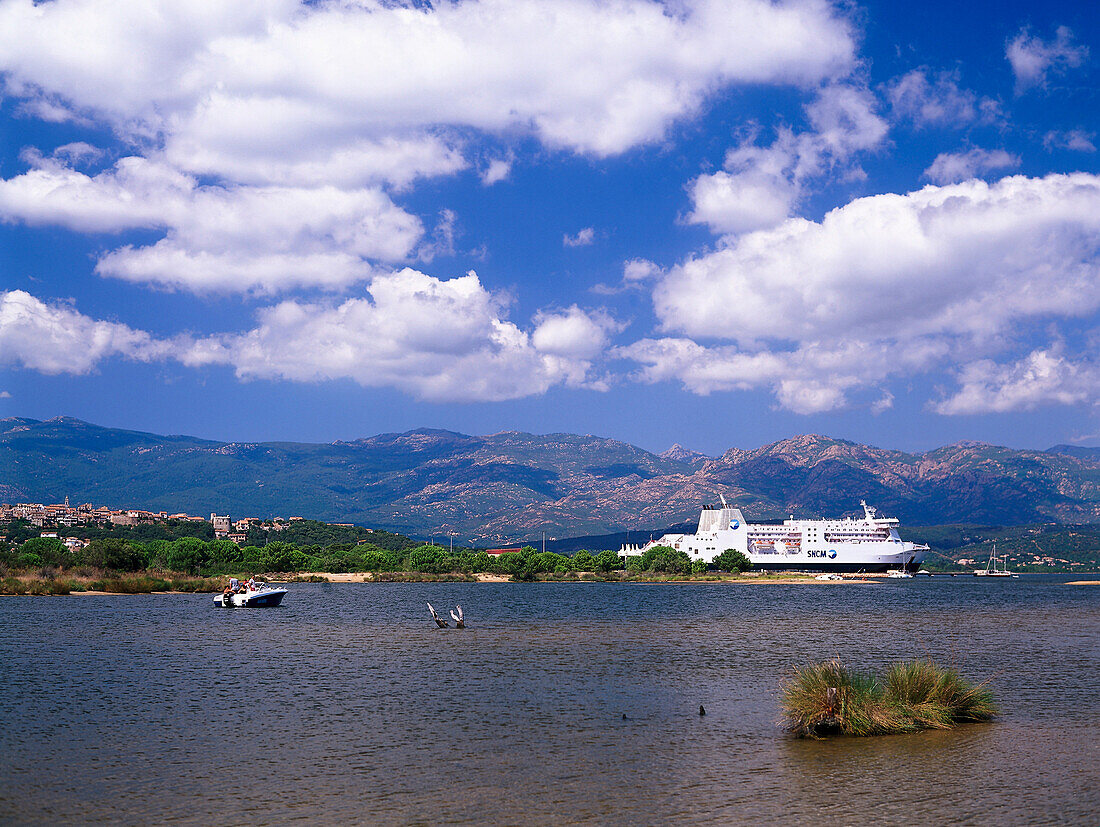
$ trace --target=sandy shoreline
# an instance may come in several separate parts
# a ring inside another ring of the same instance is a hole
[[[387,581],[375,580],[373,573],[369,572],[335,573],[327,572],[312,572],[296,575],[300,578],[321,577],[332,583],[359,583],[382,582],[439,582],[437,581]],[[473,575],[477,582],[484,582],[493,583],[510,581],[510,576],[490,573],[478,573]],[[288,582],[305,582],[301,580],[295,581]]]
[[[685,579],[651,580],[643,579],[605,580],[588,579],[538,580],[528,582],[590,584],[607,582],[642,585],[658,584],[683,585],[716,584],[745,585],[843,585],[847,584],[872,585],[882,582],[882,578],[874,575],[863,575],[835,580],[818,580],[816,575],[780,574],[763,575],[750,573],[736,578],[706,579]],[[272,579],[267,582],[282,584],[291,584],[308,582],[353,583],[452,583],[457,582],[476,583],[515,583],[509,575],[490,573],[474,573],[469,580],[451,580],[442,575],[440,580],[423,579],[378,579],[370,572],[337,573],[333,572],[303,572],[290,579]],[[68,596],[157,595],[211,595],[217,591],[180,591],[118,592],[95,590],[73,591]],[[1065,585],[1100,586],[1100,579],[1068,581]],[[0,596],[67,596],[63,595],[22,595],[0,594]]]
[[[817,580],[815,576],[777,575],[761,577],[751,575],[747,577],[705,580],[678,579],[662,580],[567,580],[529,581],[547,583],[597,584],[608,582],[641,585],[691,585],[714,584],[754,585],[784,585],[797,584],[814,585],[873,584],[878,581],[859,578],[845,578],[841,580]],[[375,580],[371,572],[340,573],[310,572],[299,576],[314,578],[326,578],[325,581],[311,580],[269,580],[273,584],[291,584],[310,582],[353,583],[449,583],[453,582],[480,583],[515,583],[508,575],[489,573],[473,574],[474,580]],[[5,596],[116,596],[122,595],[137,596],[160,595],[211,595],[217,591],[176,591],[122,592],[95,590],[73,590],[67,595],[0,595]],[[1100,581],[1081,581],[1081,584],[1095,584],[1100,585]]]
[[[633,580],[612,581],[592,580],[538,580],[529,582],[597,583],[602,582],[615,582],[649,584],[701,584],[712,583],[751,584],[787,584],[792,583],[821,584],[871,584],[878,581],[864,577],[844,578],[840,580],[818,580],[815,575],[749,575],[737,578],[705,579]],[[371,572],[344,573],[312,572],[299,575],[301,577],[324,577],[328,582],[339,583],[403,582],[448,582],[444,581],[391,580],[387,581],[375,580]],[[514,582],[509,575],[490,573],[478,573],[471,575],[480,583],[507,583]]]

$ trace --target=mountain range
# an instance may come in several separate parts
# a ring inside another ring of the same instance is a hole
[[[916,454],[884,449],[817,435],[800,435],[752,450],[732,448],[720,457],[709,457],[677,446],[659,455],[620,441],[586,435],[507,432],[486,436],[422,429],[325,444],[279,442],[233,443],[108,428],[61,416],[48,422],[22,418],[0,419],[0,502],[89,502],[112,507],[269,517],[298,515],[326,521],[355,523],[423,537],[453,533],[458,541],[492,545],[525,540],[657,529],[697,519],[699,509],[722,494],[754,520],[860,514],[860,498],[911,525],[962,523],[1016,525],[1045,522],[1100,523],[1100,449],[1069,446],[1027,451],[967,442]]]

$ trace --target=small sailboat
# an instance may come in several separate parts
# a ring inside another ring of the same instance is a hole
[[[891,569],[887,571],[887,577],[891,579],[911,579],[914,575],[907,570],[906,562],[903,561],[901,569]]]
[[[997,568],[997,556],[996,545],[994,544],[989,560],[985,569],[973,571],[975,576],[1018,578],[1019,575],[1007,570],[1007,554],[1001,558],[1001,568]]]

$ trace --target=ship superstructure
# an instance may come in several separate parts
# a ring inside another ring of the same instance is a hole
[[[730,506],[722,496],[722,508],[703,508],[696,534],[667,534],[642,546],[624,546],[619,554],[639,555],[655,546],[667,546],[687,553],[691,559],[709,562],[728,549],[740,551],[748,557],[756,570],[803,570],[849,572],[884,572],[890,569],[917,570],[929,547],[902,540],[898,533],[899,521],[895,518],[879,517],[874,508],[861,501],[864,513],[862,518],[811,520],[789,518],[781,524],[753,524],[746,521],[740,509]]]

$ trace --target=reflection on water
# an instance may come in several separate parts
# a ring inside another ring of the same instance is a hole
[[[1100,589],[1064,586],[1064,578],[1034,576],[1003,584],[959,578],[869,585],[295,584],[282,608],[222,611],[204,595],[0,599],[0,821],[288,821],[400,823],[941,823],[1095,823],[1100,809],[1097,696],[1100,680]],[[835,655],[852,665],[873,668],[897,658],[929,655],[977,679],[991,676],[1005,715],[997,723],[908,736],[811,742],[790,738],[776,727],[778,686],[792,665]],[[462,603],[471,628],[438,630],[426,612],[425,600],[440,608]]]

